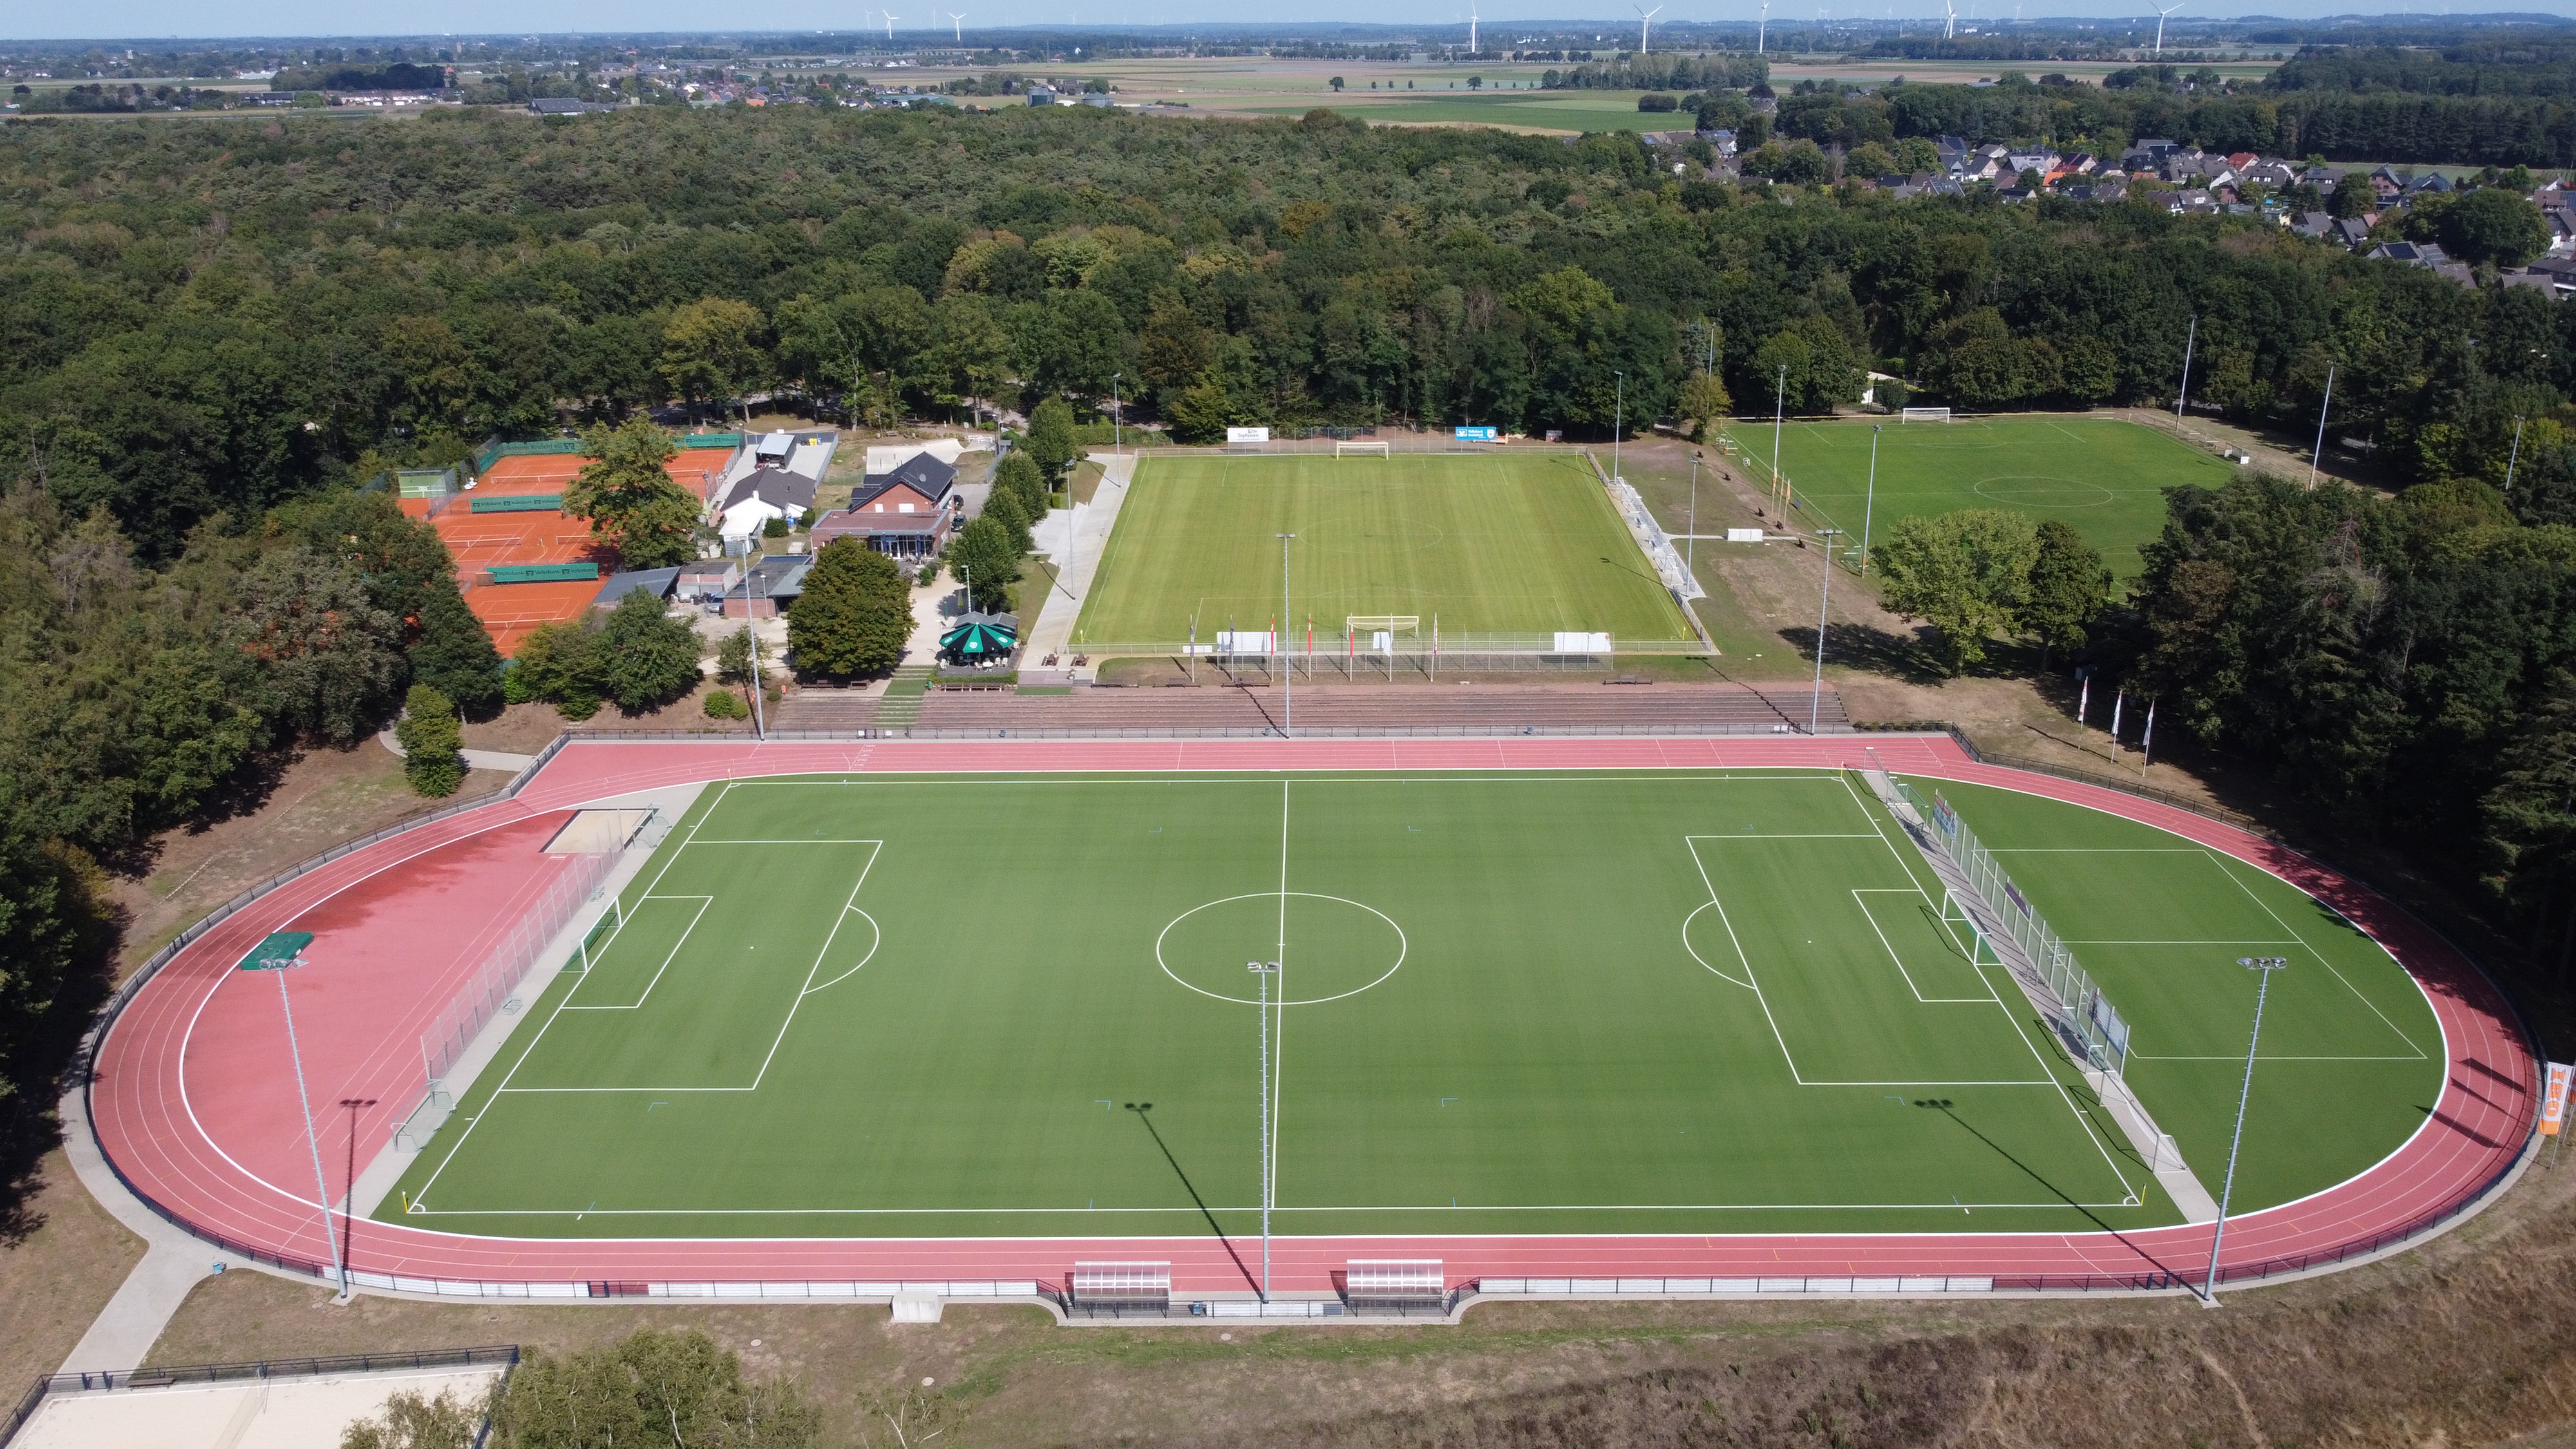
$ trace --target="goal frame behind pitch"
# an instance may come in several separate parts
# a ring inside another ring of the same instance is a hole
[[[1334,447],[1334,456],[1338,458],[1348,456],[1373,456],[1391,458],[1391,444],[1386,441],[1357,441],[1336,439]]]
[[[1952,421],[1952,408],[1945,407],[1907,407],[1900,410],[1900,423],[1925,422],[1936,422],[1947,423]]]

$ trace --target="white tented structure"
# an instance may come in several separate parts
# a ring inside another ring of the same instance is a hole
[[[1076,1262],[1070,1281],[1069,1307],[1075,1311],[1097,1314],[1163,1314],[1169,1311],[1171,1287],[1170,1262]]]
[[[1354,1312],[1374,1311],[1402,1313],[1445,1312],[1447,1291],[1443,1260],[1350,1259],[1346,1266],[1344,1297]]]

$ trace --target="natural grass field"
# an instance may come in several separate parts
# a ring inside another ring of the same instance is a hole
[[[379,1213],[424,1226],[541,1236],[1075,1236],[1249,1231],[1257,1198],[1257,961],[1278,961],[1278,1228],[1286,1233],[2098,1229],[2170,1224],[2178,1215],[1997,967],[1974,965],[1940,924],[1931,872],[1871,796],[1837,772],[790,779],[710,786],[624,894],[625,927],[547,988]],[[2148,828],[2033,798],[1960,786],[1947,792],[2069,938],[2134,1026],[2138,1091],[2213,1189],[2223,1161],[2252,983],[2235,956],[2280,953],[2237,1205],[2281,1203],[2357,1173],[2405,1139],[2440,1078],[2439,1036],[2421,994],[2387,956],[2287,884]],[[1047,839],[1061,868],[979,877],[996,841]]]
[[[1558,631],[1610,632],[1618,645],[1691,639],[1690,631],[1582,457],[1565,451],[1527,454],[1350,456],[1150,456],[1140,464],[1077,626],[1076,643],[1176,647],[1193,635],[1203,644],[1225,629],[1268,629],[1282,608],[1280,532],[1297,534],[1290,558],[1293,617],[1281,627],[1300,637],[1311,617],[1319,650],[1340,639],[1350,616],[1416,615],[1427,643],[1435,615],[1445,641],[1475,635],[1546,636]]]
[[[1880,425],[1876,494],[1869,518],[1874,540],[1901,518],[1975,508],[2005,508],[2072,523],[2123,579],[2141,571],[2140,546],[2158,536],[2165,518],[2162,490],[2175,485],[2221,486],[2234,470],[2227,462],[2143,425],[2115,418],[2028,415]],[[1846,529],[1848,546],[1860,542],[1869,481],[1871,422],[1860,420],[1789,423],[1781,431],[1779,470],[1793,485],[1803,520]],[[1769,478],[1774,430],[1768,422],[1740,421],[1726,429],[1751,477]]]

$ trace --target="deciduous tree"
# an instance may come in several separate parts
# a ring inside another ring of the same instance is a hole
[[[624,567],[637,570],[681,563],[694,556],[701,505],[671,478],[667,464],[678,452],[670,434],[645,418],[636,418],[614,429],[596,426],[582,435],[583,456],[589,460],[564,491],[562,509],[567,515],[588,520],[593,534],[618,552]]]
[[[790,609],[788,632],[792,661],[801,671],[836,678],[878,673],[896,666],[912,627],[910,591],[899,564],[854,538],[843,537],[827,542],[805,579],[802,593]]]

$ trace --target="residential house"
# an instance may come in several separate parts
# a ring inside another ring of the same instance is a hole
[[[2549,238],[2548,254],[2557,257],[2576,255],[2576,205],[2562,203],[2543,207],[2542,215]]]
[[[871,471],[854,491],[848,508],[819,519],[811,534],[817,550],[833,539],[845,536],[858,537],[876,550],[900,558],[923,558],[938,554],[957,525],[962,502],[957,490],[955,467],[924,450],[883,473]]]
[[[772,519],[786,519],[792,524],[814,506],[817,488],[816,479],[775,467],[763,466],[726,487],[714,509],[721,522],[719,532],[727,540],[743,539],[763,530]]]

